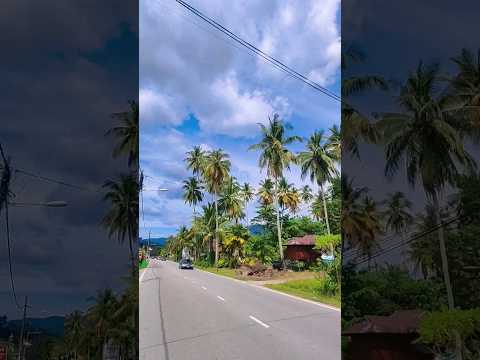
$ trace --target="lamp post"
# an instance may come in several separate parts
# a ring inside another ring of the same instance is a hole
[[[10,207],[11,206],[19,206],[17,207],[23,206],[27,206],[50,207],[65,207],[69,204],[65,201],[51,201],[49,202],[38,203],[24,202],[9,202]]]

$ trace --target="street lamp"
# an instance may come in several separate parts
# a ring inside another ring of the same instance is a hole
[[[65,201],[49,201],[51,202],[35,203],[29,203],[13,202],[9,202],[9,205],[14,206],[31,206],[50,207],[65,207],[69,204]]]

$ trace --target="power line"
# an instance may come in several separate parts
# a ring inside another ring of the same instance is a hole
[[[31,172],[20,169],[15,169],[15,172],[18,173],[34,178],[44,181],[58,184],[67,187],[83,191],[94,192],[96,193],[101,192],[101,188],[95,189],[81,186],[74,184],[69,183],[64,181],[51,178],[35,174]]]
[[[337,101],[342,102],[341,97],[322,86],[305,76],[286,65],[282,62],[264,52],[249,42],[244,40],[214,20],[210,18],[192,6],[182,0],[174,0],[179,4],[224,34],[249,50],[267,61],[275,67],[286,73],[292,77],[298,79],[314,89]]]
[[[375,254],[365,259],[355,263],[355,265],[358,265],[367,262],[372,259],[385,254],[403,246],[427,235],[441,228],[442,227],[449,225],[459,220],[464,216],[460,215],[459,216],[455,216],[455,217],[446,222],[443,222],[434,227],[431,228],[421,233],[414,236],[408,240],[403,243],[391,247],[387,249],[382,250]]]

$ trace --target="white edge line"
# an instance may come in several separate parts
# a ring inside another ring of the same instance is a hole
[[[226,300],[222,297],[217,295],[217,298],[221,300],[221,301],[225,301]]]
[[[249,318],[261,325],[266,328],[269,328],[270,326],[264,323],[258,319],[251,315],[250,314]]]
[[[208,289],[204,286],[202,286],[203,291],[204,290],[206,290]]]
[[[328,305],[318,302],[302,298],[286,293],[272,289],[271,289],[267,287],[253,284],[248,284],[250,285],[265,290],[282,295],[311,304],[325,308],[331,310],[339,312],[341,312],[341,309],[333,306]]]
[[[241,283],[245,285],[251,286],[272,292],[281,295],[289,297],[293,299],[301,301],[327,309],[334,311],[341,312],[341,309],[339,308],[322,303],[306,299],[296,296],[282,292],[263,286],[249,283],[245,281],[240,280],[228,277],[223,275],[217,274],[197,268],[197,270],[209,274],[213,276],[218,276],[230,280]]]
[[[140,276],[139,278],[139,282],[142,282],[144,276],[148,269],[148,267],[142,270],[143,271]]]

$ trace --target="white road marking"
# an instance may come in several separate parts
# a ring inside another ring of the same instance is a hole
[[[184,276],[183,278],[186,280],[187,278],[188,280],[188,278]]]
[[[249,318],[266,328],[267,328],[271,327],[258,319],[251,315],[250,314]]]
[[[202,286],[203,291],[204,290],[206,290],[208,289],[204,286]]]
[[[226,301],[225,300],[223,297],[219,296],[216,297],[222,301]]]
[[[148,269],[149,268],[145,268],[140,276],[139,281],[142,282],[144,276]]]

